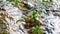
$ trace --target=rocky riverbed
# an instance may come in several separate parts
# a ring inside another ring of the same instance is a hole
[[[23,17],[25,18],[31,14],[32,10],[34,10],[36,9],[39,10],[41,8],[38,5],[35,5],[36,3],[34,3],[35,1],[34,2],[29,0],[29,1],[26,1],[26,2],[24,1],[26,3],[27,2],[27,4],[32,5],[28,7],[31,7],[30,9],[27,8],[27,10],[22,10],[21,7],[20,8],[14,7],[11,3],[5,0],[0,0],[0,34],[28,34],[28,31],[29,29],[26,29],[24,28],[24,24],[26,24],[26,22],[25,23]],[[54,10],[45,10],[45,9],[43,9],[44,12],[41,15],[38,16],[42,16],[42,18],[38,19],[41,24],[41,28],[44,29],[44,31],[45,33],[44,34],[60,34],[60,12],[59,9],[58,9],[59,7],[58,8],[56,7],[54,8],[53,6],[53,8]],[[18,21],[19,20],[22,19],[23,21]],[[29,2],[30,1],[30,2]],[[39,7],[39,8],[38,8]],[[56,9],[55,8],[56,8]],[[25,11],[25,12],[24,11]]]

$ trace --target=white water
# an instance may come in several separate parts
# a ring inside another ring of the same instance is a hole
[[[21,16],[22,16],[22,11],[15,7],[13,7],[13,5],[11,5],[11,3],[8,3],[8,2],[4,2],[4,4],[3,4],[4,6],[0,8],[4,8],[6,10],[6,13],[8,13],[8,16],[11,16],[14,20],[11,20],[8,18],[6,16],[5,18],[7,22],[6,22],[6,24],[8,28],[7,28],[7,30],[10,34],[27,34],[26,30],[24,28],[22,24],[24,24],[24,22],[18,22],[16,23],[17,20],[21,19]],[[2,6],[1,4],[0,6]],[[2,4],[2,3],[1,3]]]
[[[60,20],[59,16],[55,16],[52,14],[56,13],[55,14],[57,13],[50,11],[49,13],[49,17],[48,14],[44,14],[45,16],[44,15],[44,20],[46,24],[46,31],[47,29],[46,34],[60,34]],[[59,15],[59,12],[58,13]]]
[[[7,14],[15,19],[10,21],[10,19],[6,18],[7,22],[7,26],[9,30],[7,31],[11,33],[9,34],[27,34],[27,33],[22,24],[23,23],[25,22],[20,22],[16,23],[16,22],[20,17],[21,19],[22,14],[23,15],[21,10],[19,10],[19,9],[14,7],[9,3],[4,3],[6,4],[2,7],[5,9],[6,9],[6,13],[9,13]],[[47,31],[46,29],[46,34],[60,34],[60,16],[54,16],[54,13],[57,14],[55,13],[59,14],[59,12],[57,13],[56,11],[56,13],[51,11],[50,10],[49,15],[46,13],[43,14],[45,23],[46,23],[46,27]],[[23,30],[23,31],[22,32],[22,30]]]

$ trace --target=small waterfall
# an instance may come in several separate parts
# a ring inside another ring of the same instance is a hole
[[[57,11],[55,12],[50,11],[48,16],[47,11],[44,15],[46,16],[44,16],[44,20],[46,24],[46,28],[45,26],[46,32],[45,30],[46,34],[60,34],[60,20],[59,16],[55,16],[54,14],[57,14],[55,13],[59,14],[59,12],[57,13]]]
[[[7,22],[6,23],[7,27],[7,31],[11,34],[28,34],[26,30],[24,29],[23,24],[26,22],[17,22],[16,24],[16,21],[20,19],[22,15],[23,15],[21,10],[15,7],[13,7],[11,3],[4,1],[6,2],[0,3],[0,8],[2,9],[3,8],[7,11],[5,11],[8,15],[9,16],[10,16],[14,19],[12,20],[8,19],[10,18],[5,17],[5,18]],[[44,22],[46,26],[45,25],[45,30],[46,34],[60,34],[60,12],[56,11],[55,12],[51,11],[48,12],[50,13],[45,12],[42,14],[44,18],[43,17],[44,21]],[[55,9],[57,9],[56,7]],[[55,7],[55,6],[54,5],[54,7]],[[42,21],[43,21],[43,20],[42,19]]]

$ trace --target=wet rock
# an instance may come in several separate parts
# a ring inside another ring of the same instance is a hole
[[[2,21],[2,23],[0,18],[0,20],[0,34],[6,34],[10,33],[6,31],[8,30],[6,30],[7,28],[6,24]]]
[[[28,23],[23,26],[27,29],[33,28],[32,27],[31,23]]]

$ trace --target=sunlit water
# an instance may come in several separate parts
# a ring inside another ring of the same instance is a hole
[[[2,7],[5,9],[6,9],[6,13],[9,13],[7,14],[15,19],[13,20],[9,20],[11,19],[6,18],[7,22],[7,26],[9,30],[7,31],[11,33],[9,34],[28,34],[26,30],[24,28],[22,24],[23,23],[25,22],[20,22],[16,23],[16,22],[20,17],[21,19],[22,14],[23,15],[21,10],[17,9],[19,8],[14,7],[9,3],[4,3],[6,4]],[[44,18],[44,22],[46,23],[46,28],[45,26],[46,32],[45,30],[46,34],[60,34],[60,16],[54,16],[54,14],[59,14],[59,12],[54,12],[50,11],[48,16],[47,12],[43,14]]]
[[[58,12],[54,12],[50,11],[49,14],[49,16],[46,12],[44,15],[46,16],[44,16],[44,20],[46,24],[46,29],[45,27],[46,31],[46,34],[60,34],[60,17],[58,16],[54,16],[54,14],[59,14],[59,12],[57,13]]]

